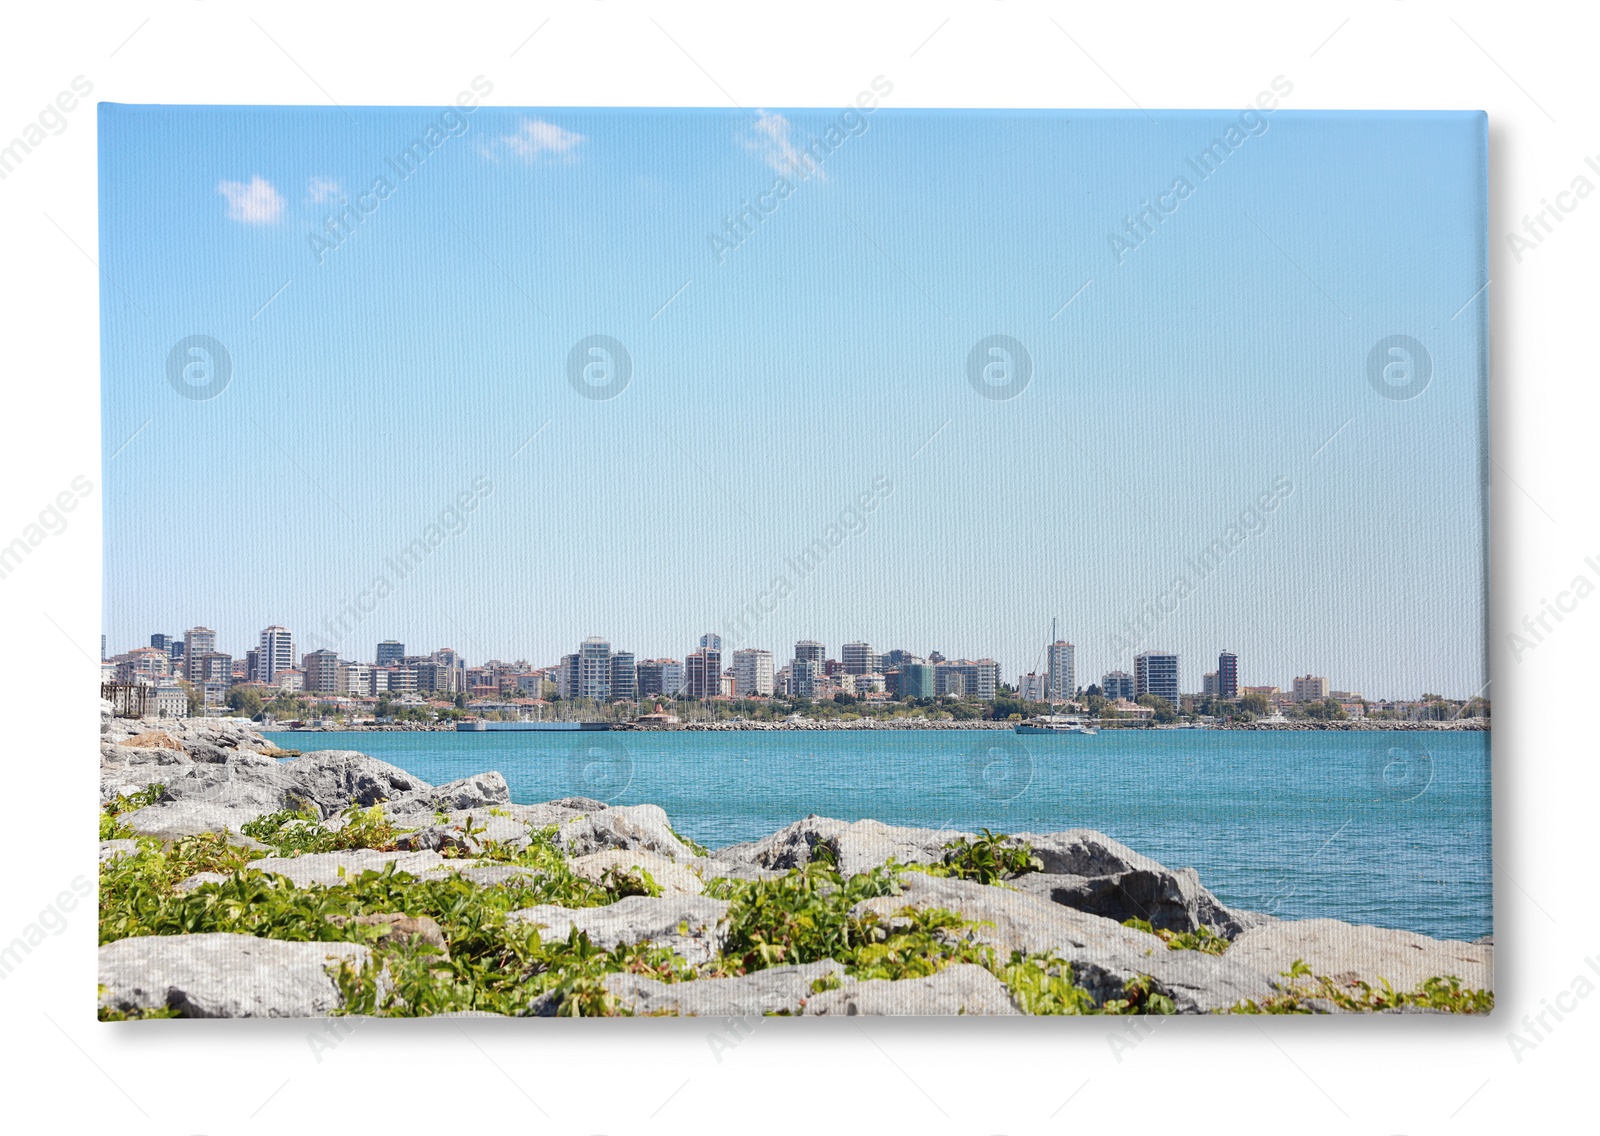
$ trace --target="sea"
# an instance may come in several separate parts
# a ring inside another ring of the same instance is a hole
[[[1171,867],[1194,867],[1205,885],[1227,904],[1292,919],[1327,917],[1467,941],[1493,933],[1489,733],[1473,732],[1143,730],[1048,736],[969,730],[492,732],[275,732],[267,735],[285,749],[358,749],[436,784],[490,769],[503,773],[518,804],[579,795],[615,804],[660,804],[677,831],[712,848],[760,838],[809,814],[910,826],[1005,833],[1094,828]]]

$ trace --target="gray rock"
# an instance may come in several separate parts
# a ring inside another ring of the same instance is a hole
[[[358,968],[370,960],[369,949],[359,944],[327,942],[283,942],[242,934],[211,933],[184,935],[136,937],[109,943],[99,949],[100,1005],[122,1012],[172,1007],[185,1017],[304,1017],[325,1015],[342,1006],[341,996],[329,972],[345,961]]]
[[[619,973],[606,976],[606,987],[623,1009],[636,1015],[665,1015],[734,1017],[801,1013],[813,995],[813,982],[835,974],[846,983],[843,966],[832,959],[795,966],[773,967],[740,977],[698,979],[690,982],[666,983],[637,974]]]
[[[581,856],[609,849],[653,852],[672,860],[686,862],[697,858],[694,852],[671,832],[666,812],[656,805],[613,806],[599,812],[584,814],[564,825],[556,834],[556,843],[571,856]]]
[[[1434,939],[1411,932],[1345,923],[1329,919],[1298,920],[1282,920],[1245,931],[1231,946],[1226,956],[1274,976],[1290,970],[1295,960],[1303,960],[1315,975],[1329,977],[1342,984],[1364,981],[1377,988],[1384,978],[1396,989],[1407,993],[1430,977],[1456,976],[1466,989],[1493,989],[1493,945]]]
[[[283,876],[299,888],[313,885],[334,886],[355,882],[366,871],[383,872],[391,863],[397,872],[406,872],[418,877],[444,863],[443,857],[432,851],[407,851],[384,852],[368,849],[353,850],[285,857],[270,856],[252,861],[248,866],[248,870]]]
[[[139,850],[137,841],[132,839],[116,839],[107,841],[101,841],[99,845],[99,862],[103,864],[108,861],[119,857],[136,855]]]
[[[280,810],[287,806],[293,785],[280,762],[264,755],[237,751],[221,763],[193,763],[162,779],[165,788],[161,800],[168,803],[194,800],[242,808],[258,808],[262,813]]]
[[[538,924],[540,937],[545,943],[566,940],[573,928],[588,935],[590,943],[610,951],[618,946],[648,942],[655,946],[674,949],[690,965],[702,965],[718,955],[726,939],[725,917],[730,903],[701,896],[674,895],[658,897],[629,897],[605,907],[569,909],[553,905],[540,905],[511,912],[507,921]]]
[[[757,842],[728,846],[711,854],[719,861],[750,864],[767,869],[785,870],[804,866],[817,856],[817,847],[825,845],[844,875],[859,874],[880,866],[892,858],[904,863],[933,863],[942,860],[947,843],[963,838],[973,839],[974,834],[960,831],[911,828],[886,825],[873,819],[849,822],[811,815]]]
[[[1043,875],[1033,874],[1015,879],[1016,886],[1075,909],[1121,921],[1132,918],[1147,920],[1156,928],[1183,932],[1205,926],[1230,940],[1251,925],[1249,917],[1228,908],[1203,886],[1193,868],[1172,870],[1095,830],[1080,829],[1046,834],[1018,833],[1011,840],[1029,845],[1043,864]]]
[[[437,787],[425,787],[392,800],[385,807],[386,814],[399,818],[426,816],[438,812],[472,811],[476,814],[485,813],[491,808],[510,804],[510,790],[504,778],[499,772],[492,771],[457,780]]]
[[[324,818],[331,817],[353,804],[365,807],[418,795],[433,788],[430,784],[390,764],[355,751],[325,750],[309,752],[281,766],[296,796],[317,809]]]
[[[139,835],[169,840],[206,833],[230,834],[230,843],[239,842],[235,838],[245,824],[272,810],[251,806],[237,806],[200,800],[191,800],[150,806],[125,815],[120,819]]]
[[[931,976],[894,981],[868,980],[816,995],[809,999],[803,1011],[807,1015],[883,1016],[890,1015],[1019,1015],[1003,983],[985,968],[972,964],[954,964]]]
[[[395,839],[396,847],[403,849],[429,849],[439,851],[449,849],[473,855],[480,853],[491,843],[517,849],[526,848],[530,841],[528,823],[511,817],[494,815],[486,808],[474,812],[462,811],[449,814],[449,819],[402,834]],[[406,818],[400,816],[397,821],[404,823]]]
[[[1229,958],[1192,951],[1173,951],[1153,935],[1127,928],[1112,920],[1078,911],[1014,889],[908,872],[901,877],[902,895],[865,900],[853,909],[859,914],[873,912],[892,925],[903,907],[949,909],[981,924],[967,933],[973,942],[994,946],[998,962],[1007,960],[1013,952],[1055,956],[1073,965],[1075,981],[1089,991],[1097,1003],[1122,996],[1125,983],[1141,974],[1153,978],[1158,991],[1171,997],[1181,1012],[1206,1012],[1227,1007],[1246,999],[1260,1000],[1276,991],[1270,978]]]

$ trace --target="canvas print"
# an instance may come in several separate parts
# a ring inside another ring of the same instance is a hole
[[[909,106],[888,77],[869,77],[837,108],[506,108],[479,76],[441,107],[100,106],[104,526],[98,995],[100,1017],[991,1015],[1488,1013],[1494,1002],[1486,607],[1486,120],[1480,112],[1309,112],[1279,75],[1241,107],[1214,111],[930,110]]]

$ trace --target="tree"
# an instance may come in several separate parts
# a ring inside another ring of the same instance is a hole
[[[467,696],[465,692],[459,692],[455,695],[454,704],[457,709],[464,709],[467,705]]]
[[[264,704],[262,696],[258,690],[245,686],[235,686],[228,692],[227,703],[230,708],[252,719],[260,714]]]
[[[1163,698],[1149,693],[1138,697],[1138,703],[1152,708],[1154,712],[1152,720],[1156,724],[1168,724],[1176,721],[1177,716],[1170,702]]]
[[[1259,692],[1247,692],[1239,698],[1239,705],[1241,709],[1257,717],[1269,715],[1271,708],[1270,702],[1266,695]]]
[[[203,697],[198,689],[192,683],[179,678],[178,685],[184,690],[187,701],[187,712],[190,717],[199,716],[203,708]]]

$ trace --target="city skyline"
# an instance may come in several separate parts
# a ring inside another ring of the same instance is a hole
[[[476,657],[558,658],[597,626],[627,627],[635,644],[678,644],[682,625],[718,629],[729,650],[750,643],[906,641],[1028,672],[1052,616],[1072,631],[1084,675],[1158,647],[1198,660],[1225,643],[1264,674],[1344,674],[1372,695],[1481,690],[1486,673],[1484,372],[1483,117],[1475,114],[1295,113],[1290,93],[1244,123],[1238,112],[944,112],[903,110],[882,90],[814,173],[795,156],[840,119],[837,110],[722,111],[476,108],[458,113],[425,160],[328,247],[328,227],[441,112],[436,108],[284,108],[103,106],[101,266],[118,287],[102,289],[106,634],[129,644],[195,610],[222,629],[282,624],[336,651],[381,637],[448,640]],[[1398,397],[1370,364],[1397,335],[1424,347],[1430,380],[1414,397]],[[732,248],[708,250],[707,235],[786,175],[795,187]],[[1183,174],[1194,189],[1130,249],[1107,244]],[[1230,130],[1247,141],[1203,179],[1190,162]],[[994,367],[1028,375],[1014,398],[993,387]],[[1427,200],[1397,170],[1427,170]]]
[[[1223,647],[1200,662],[1218,669],[1192,676],[1183,669],[1181,653],[1152,648],[1123,661],[1082,669],[1080,682],[1074,643],[1059,638],[1040,647],[1045,669],[1012,667],[988,655],[948,655],[934,647],[921,654],[903,647],[879,650],[871,641],[856,639],[839,644],[837,655],[830,657],[828,645],[816,639],[796,640],[790,656],[770,647],[745,646],[725,651],[716,632],[699,635],[696,647],[677,655],[623,650],[616,641],[596,634],[583,638],[576,652],[563,652],[554,660],[541,661],[525,653],[488,657],[473,663],[453,647],[443,646],[407,653],[405,641],[391,638],[377,641],[370,657],[342,653],[326,647],[308,648],[294,656],[292,629],[272,624],[257,637],[263,646],[240,653],[222,652],[219,657],[237,662],[249,660],[243,681],[272,684],[272,667],[257,658],[269,641],[280,643],[277,669],[285,669],[281,659],[294,657],[293,670],[316,654],[330,666],[351,664],[371,669],[388,665],[399,667],[448,656],[448,666],[464,670],[524,663],[529,674],[551,672],[570,662],[582,676],[585,646],[603,647],[609,659],[625,656],[629,688],[639,697],[663,693],[659,674],[650,692],[640,670],[665,663],[676,666],[683,685],[671,689],[723,692],[720,685],[702,688],[694,677],[697,655],[703,669],[709,652],[715,656],[716,680],[733,675],[740,656],[764,655],[762,686],[803,660],[816,664],[816,676],[822,676],[822,663],[838,666],[843,674],[871,674],[893,669],[883,661],[902,653],[918,664],[993,664],[996,683],[1036,702],[1069,697],[1118,675],[1134,694],[1154,693],[1177,704],[1173,694],[1235,698],[1242,692],[1272,688],[1301,695],[1303,680],[1320,682],[1321,698],[1331,694],[1367,696],[1366,688],[1358,681],[1335,682],[1309,668],[1282,682],[1243,682],[1239,677],[1239,654]],[[101,663],[128,656],[143,648],[159,648],[173,660],[173,676],[202,684],[209,675],[195,671],[197,655],[201,662],[216,650],[216,630],[198,624],[179,634],[152,632],[146,642],[106,656]],[[604,701],[618,697],[609,690],[615,672],[590,669],[574,688],[557,690],[559,698],[588,699],[605,689]],[[1412,692],[1374,696],[1375,700],[1412,700],[1431,692],[1462,701],[1478,696],[1483,692],[1444,691],[1436,685]],[[331,678],[307,689],[334,690]],[[1029,693],[1029,680],[1038,680],[1037,698]]]

